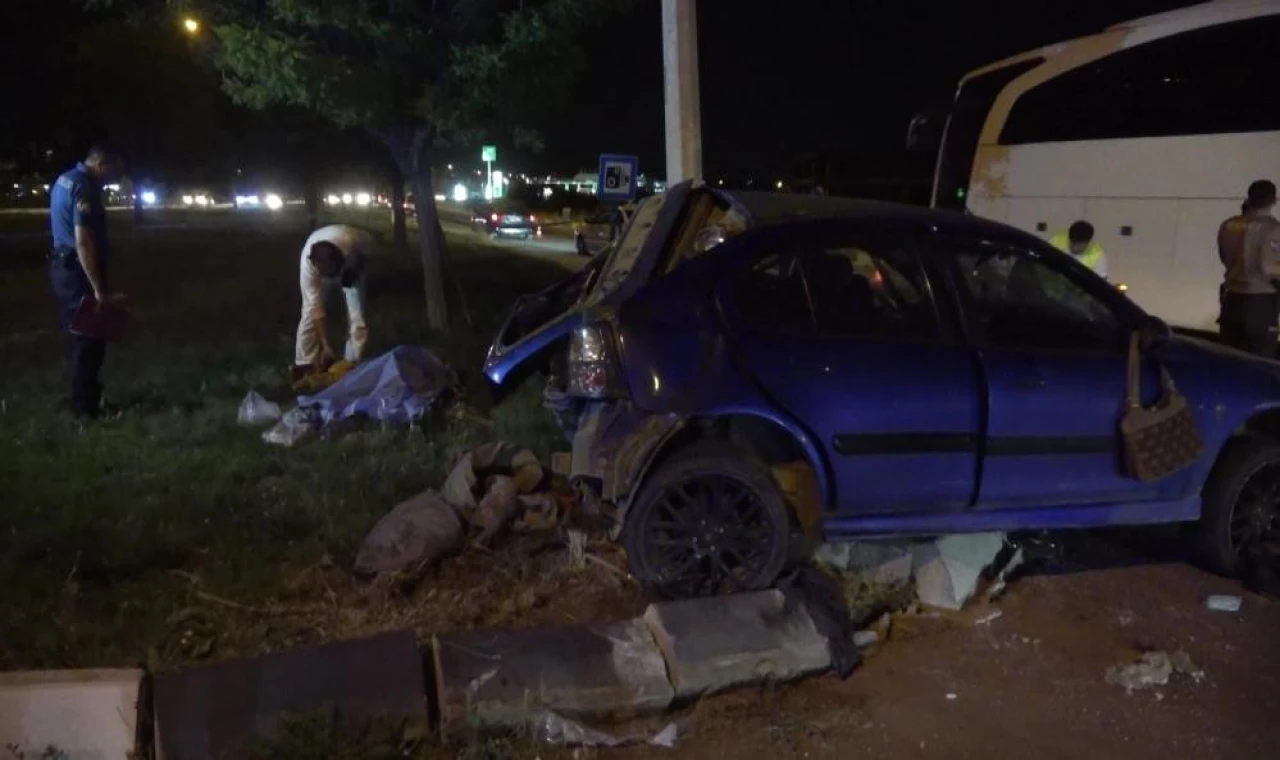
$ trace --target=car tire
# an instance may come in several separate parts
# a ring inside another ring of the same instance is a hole
[[[1192,548],[1196,559],[1206,570],[1228,577],[1239,577],[1243,570],[1244,558],[1250,547],[1247,541],[1233,535],[1233,520],[1249,518],[1239,513],[1243,509],[1250,509],[1250,504],[1241,500],[1248,497],[1247,489],[1256,478],[1275,479],[1275,485],[1280,486],[1280,443],[1266,437],[1249,435],[1229,441],[1215,464],[1203,489],[1201,517],[1194,527]],[[1276,520],[1275,507],[1260,506],[1263,516]]]
[[[664,598],[689,598],[768,588],[786,567],[791,554],[793,523],[783,492],[762,461],[724,441],[704,439],[676,452],[646,477],[627,513],[622,537],[631,571],[644,587]],[[682,553],[681,562],[693,561],[698,566],[679,576],[670,575],[671,558]],[[673,513],[673,502],[683,504],[680,516]]]

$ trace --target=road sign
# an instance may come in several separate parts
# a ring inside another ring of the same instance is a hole
[[[626,201],[635,199],[637,192],[638,158],[633,156],[610,154],[602,154],[600,158],[597,191],[597,196],[603,200]]]
[[[482,162],[496,162],[496,146],[492,145],[484,145],[482,148]]]

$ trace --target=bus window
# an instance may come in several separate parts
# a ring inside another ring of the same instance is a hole
[[[982,130],[994,101],[1007,84],[1025,72],[1043,63],[1043,58],[1035,58],[972,77],[961,86],[945,130],[937,172],[934,202],[935,207],[960,210],[964,208],[973,164]]]
[[[1280,79],[1270,67],[1280,43],[1280,16],[1271,16],[1196,29],[1120,51],[1063,74],[1022,95],[1014,105],[1000,137],[1001,144],[1012,145],[1035,143],[1271,131],[1280,129]]]

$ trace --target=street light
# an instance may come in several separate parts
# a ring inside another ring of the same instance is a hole
[[[200,24],[199,21],[192,17],[188,17],[183,20],[183,27],[186,32],[193,35],[199,32],[200,28]]]

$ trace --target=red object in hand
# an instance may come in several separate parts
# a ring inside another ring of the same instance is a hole
[[[132,313],[124,303],[99,302],[92,296],[87,296],[81,300],[72,318],[70,325],[70,332],[76,335],[99,339],[110,342],[119,342],[123,336]]]

